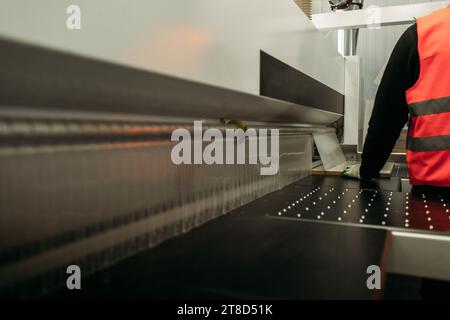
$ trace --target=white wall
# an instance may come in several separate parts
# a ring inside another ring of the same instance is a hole
[[[352,145],[357,145],[358,141],[358,128],[359,114],[361,102],[361,78],[360,69],[361,65],[359,56],[350,56],[345,58],[345,108],[343,144]]]
[[[337,52],[333,41],[317,31],[292,0],[83,0],[0,0],[0,35],[61,49],[145,69],[255,94],[259,94],[259,49],[263,50],[342,93],[344,92],[344,61]],[[66,27],[66,9],[69,4],[78,4],[82,11],[82,30],[70,32]]]

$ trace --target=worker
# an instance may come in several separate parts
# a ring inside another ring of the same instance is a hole
[[[450,6],[420,18],[404,32],[395,46],[385,70],[376,97],[363,150],[361,165],[348,166],[343,172],[343,176],[359,179],[369,179],[376,178],[387,160],[403,127],[409,121],[406,156],[410,182],[416,190],[423,186],[438,189],[450,187]]]
[[[387,160],[404,126],[409,121],[407,144],[407,162],[410,182],[413,186],[412,193],[420,194],[424,192],[435,194],[448,193],[450,185],[450,6],[418,19],[416,23],[407,29],[400,38],[391,55],[380,84],[376,97],[363,150],[361,165],[348,166],[341,175],[358,179],[367,179],[376,178]],[[426,279],[421,279],[421,298],[450,298],[450,282]]]

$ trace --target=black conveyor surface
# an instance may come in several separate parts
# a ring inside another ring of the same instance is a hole
[[[367,289],[366,282],[368,275],[366,271],[369,265],[381,265],[387,232],[383,229],[361,228],[353,226],[278,219],[268,216],[282,205],[288,204],[291,198],[308,184],[312,187],[331,184],[337,187],[360,187],[355,182],[335,177],[310,177],[252,202],[185,234],[169,240],[156,247],[121,262],[84,279],[82,290],[69,291],[64,290],[51,297],[66,298],[197,298],[273,298],[277,299],[318,298],[374,298],[374,292]],[[391,190],[400,184],[398,178],[381,182],[381,189]]]

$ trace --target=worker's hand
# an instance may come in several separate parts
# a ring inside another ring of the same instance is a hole
[[[353,165],[347,166],[343,172],[341,172],[341,176],[344,177],[348,178],[357,179],[359,180],[361,178],[360,175],[360,164],[357,164]]]

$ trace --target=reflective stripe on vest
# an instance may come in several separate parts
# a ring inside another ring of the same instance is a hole
[[[420,63],[420,73],[419,78],[413,87],[407,90],[406,97],[411,117],[410,118],[407,145],[407,161],[409,170],[410,180],[413,185],[429,185],[450,187],[450,6],[417,20],[418,48]]]

